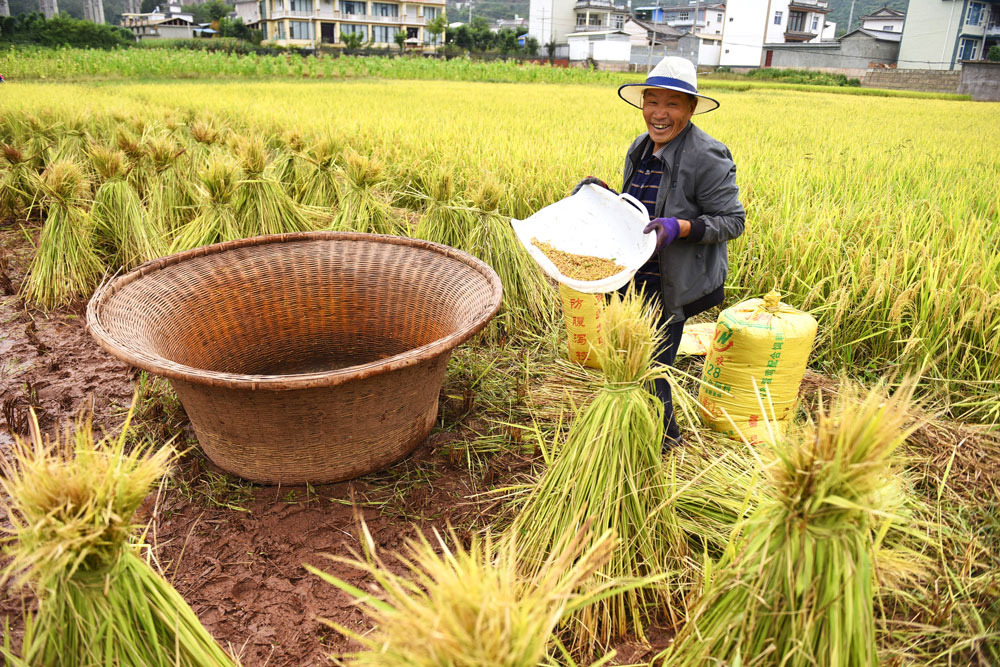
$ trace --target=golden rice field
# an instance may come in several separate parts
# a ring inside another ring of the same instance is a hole
[[[953,415],[991,423],[1000,417],[1000,188],[994,187],[1000,156],[981,149],[1000,139],[993,105],[939,100],[906,100],[773,91],[717,92],[722,108],[695,121],[731,148],[738,168],[738,180],[747,212],[747,233],[731,246],[730,300],[781,290],[787,302],[812,312],[821,323],[813,365],[828,372],[844,371],[863,378],[913,371]],[[453,177],[457,194],[464,195],[486,185],[501,194],[496,207],[503,216],[523,217],[565,195],[578,178],[592,173],[612,184],[620,182],[624,148],[643,129],[640,114],[617,98],[613,86],[541,85],[372,80],[329,83],[188,83],[79,86],[60,84],[11,86],[0,103],[1,114],[12,122],[25,113],[41,114],[57,141],[60,121],[82,133],[94,122],[109,127],[120,119],[139,126],[175,128],[192,118],[212,117],[235,133],[298,133],[306,148],[322,137],[382,160],[399,190],[412,181],[411,175],[443,170]]]
[[[730,246],[729,304],[778,289],[784,302],[812,313],[820,327],[798,409],[799,425],[779,441],[741,445],[699,427],[692,406],[695,382],[679,373],[676,397],[688,446],[662,453],[662,405],[649,393],[657,316],[634,295],[609,302],[599,374],[556,360],[562,334],[555,291],[517,245],[508,224],[565,196],[587,174],[620,186],[625,147],[644,129],[640,113],[617,98],[614,85],[363,80],[329,82],[20,83],[4,86],[0,107],[0,279],[4,325],[22,327],[25,360],[3,361],[0,378],[28,398],[3,399],[3,417],[14,432],[18,406],[41,404],[24,369],[35,362],[43,379],[65,370],[54,356],[42,366],[43,333],[72,334],[73,304],[89,297],[104,276],[168,253],[247,235],[324,229],[406,234],[462,248],[495,266],[506,291],[499,316],[451,358],[435,432],[412,459],[344,487],[306,488],[302,524],[288,511],[300,496],[250,484],[178,457],[178,474],[160,486],[150,520],[157,553],[168,553],[178,589],[117,565],[143,552],[135,508],[164,469],[138,476],[125,464],[177,444],[197,449],[179,403],[165,384],[139,376],[131,431],[100,441],[78,424],[75,452],[46,452],[36,425],[29,446],[4,457],[0,508],[14,525],[0,586],[16,571],[43,600],[0,650],[13,665],[95,653],[90,645],[150,646],[145,664],[316,664],[332,653],[360,665],[548,666],[585,664],[866,666],[995,664],[1000,655],[998,476],[1000,379],[1000,156],[982,148],[1000,143],[995,105],[768,89],[713,91],[723,106],[694,122],[731,148],[747,216],[746,233]],[[133,630],[128,600],[139,585],[158,591],[160,622]],[[302,598],[271,596],[270,587],[305,576],[311,615],[298,619]],[[58,630],[78,609],[111,609],[113,623],[78,623],[72,635]],[[64,477],[94,497],[82,514],[58,494]],[[409,494],[443,489],[448,465],[463,481],[413,510]],[[100,589],[64,565],[80,554],[102,576]],[[336,511],[353,512],[354,534],[325,523]],[[270,646],[250,643],[279,619],[284,624]],[[357,600],[354,607],[308,587],[321,584]],[[100,364],[110,389],[131,379]],[[611,654],[630,644],[642,645],[630,661]],[[101,540],[108,523],[120,538],[112,550]],[[298,539],[322,524],[322,545]],[[319,552],[332,553],[333,571],[315,565]],[[322,633],[315,618],[326,614],[335,633]],[[419,537],[402,541],[404,517]],[[700,361],[685,361],[680,368],[697,374]],[[403,561],[385,555],[403,544]],[[118,472],[93,482],[104,467]]]

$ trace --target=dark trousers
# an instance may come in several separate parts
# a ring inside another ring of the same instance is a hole
[[[658,362],[666,366],[672,366],[676,358],[683,332],[685,319],[666,321],[671,317],[663,313],[661,308],[659,325],[664,329],[664,340],[655,357]],[[655,393],[663,404],[665,433],[664,448],[680,443],[680,431],[675,417],[670,386],[666,378],[658,378],[654,382]],[[652,299],[661,305],[661,288],[659,275],[644,271],[648,267],[644,267],[635,275],[634,282],[637,290],[642,290],[646,299]],[[624,295],[627,285],[619,290]]]

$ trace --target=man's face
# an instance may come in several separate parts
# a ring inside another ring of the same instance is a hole
[[[649,135],[657,147],[664,145],[677,136],[686,126],[690,120],[695,110],[697,102],[685,93],[670,90],[650,88],[644,91],[642,111]]]

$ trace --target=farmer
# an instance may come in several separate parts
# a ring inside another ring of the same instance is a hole
[[[656,234],[657,248],[648,262],[639,269],[633,282],[648,298],[660,300],[661,322],[666,332],[664,346],[657,352],[657,360],[664,365],[673,365],[681,339],[685,320],[722,303],[728,267],[727,242],[743,234],[745,211],[739,200],[735,176],[736,168],[729,149],[691,123],[692,116],[714,110],[720,103],[697,92],[696,70],[691,62],[681,57],[666,57],[655,66],[643,84],[625,84],[618,89],[619,97],[641,110],[648,131],[636,138],[626,153],[623,189],[644,204],[651,221],[644,231]],[[674,414],[669,384],[662,378],[655,381],[656,394],[663,403],[665,424],[664,449],[681,444],[681,435]],[[590,176],[576,185],[574,193],[585,184],[607,185]]]

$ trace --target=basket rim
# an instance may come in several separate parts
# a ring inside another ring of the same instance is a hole
[[[281,391],[330,387],[379,375],[421,363],[450,351],[482,330],[501,307],[502,285],[500,278],[489,265],[468,253],[442,244],[406,237],[352,232],[314,231],[258,236],[204,246],[146,262],[128,273],[107,279],[100,285],[88,303],[86,311],[86,328],[105,351],[130,365],[159,376],[201,385],[238,389]],[[249,375],[206,370],[178,363],[157,355],[142,353],[116,339],[107,329],[101,319],[102,309],[117,292],[131,283],[169,267],[193,259],[243,248],[294,242],[317,242],[330,240],[370,242],[414,247],[433,251],[464,263],[484,276],[491,288],[490,298],[483,310],[470,325],[429,343],[381,360],[334,370],[311,373],[278,375]]]

